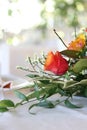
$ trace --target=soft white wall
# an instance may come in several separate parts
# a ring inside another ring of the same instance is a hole
[[[10,69],[10,73],[20,76],[23,76],[27,74],[25,72],[20,70],[15,67],[19,66],[26,66],[26,64],[27,64],[25,60],[26,60],[27,56],[34,57],[35,53],[37,55],[41,55],[41,54],[44,50],[44,53],[49,53],[47,52],[52,50],[53,51],[57,49],[57,46],[54,46],[54,42],[53,44],[49,43],[43,43],[45,44],[37,45],[33,45],[21,47],[22,46],[16,47],[9,47],[9,50],[10,54],[9,52],[10,56],[9,54],[10,59],[9,57],[10,61],[9,67]]]
[[[1,74],[9,74],[10,73],[9,66],[9,47],[5,44],[4,43],[0,45],[0,64],[1,70]]]
[[[55,40],[51,41],[48,41],[44,43],[42,43],[39,45],[33,44],[21,46],[22,45],[18,46],[8,46],[5,44],[3,44],[0,48],[1,52],[0,50],[1,55],[0,53],[1,65],[1,71],[2,75],[5,75],[10,74],[19,76],[23,77],[27,74],[25,72],[20,70],[15,67],[20,66],[26,66],[26,61],[25,61],[27,57],[28,56],[32,57],[36,54],[37,55],[41,55],[42,52],[47,53],[49,52],[47,51],[54,51],[58,50],[57,45],[57,41]]]

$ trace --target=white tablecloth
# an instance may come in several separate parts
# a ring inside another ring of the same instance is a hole
[[[1,113],[0,116],[0,130],[87,130],[87,99],[85,98],[83,98],[75,97],[74,100],[77,104],[82,104],[83,106],[83,108],[77,109],[71,109],[64,107],[66,106],[60,105],[59,105],[52,109],[38,108],[34,108],[33,111],[36,112],[36,115],[33,115],[28,112],[29,104],[28,104],[21,106],[20,106],[14,110],[10,111],[12,112]],[[12,99],[15,100],[15,96],[9,92],[5,93],[5,95]]]

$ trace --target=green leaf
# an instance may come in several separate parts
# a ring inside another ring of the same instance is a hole
[[[29,101],[30,100],[34,98],[36,98],[36,92],[34,91],[30,93],[29,94],[27,97]],[[45,92],[44,89],[40,89],[39,92],[40,96],[43,96]]]
[[[84,79],[79,82],[79,83],[83,85],[87,85],[87,79]]]
[[[60,53],[70,58],[78,58],[78,55],[79,51],[69,50],[63,50],[65,51],[61,51]]]
[[[0,107],[0,111],[1,113],[6,112],[9,110],[8,108],[4,107]]]
[[[49,84],[50,82],[51,81],[47,79],[47,80],[42,79],[44,80],[40,79],[39,81],[44,84]]]
[[[39,94],[40,99],[41,98],[46,97],[50,97],[50,96],[55,94],[58,93],[62,95],[66,95],[66,92],[61,88],[59,88],[60,86],[59,87],[57,83],[52,83],[54,84],[50,83],[52,84],[47,84],[45,87],[45,85],[38,90]],[[35,98],[36,98],[36,91],[31,92],[33,93],[29,93],[28,97],[27,95],[28,100]]]
[[[54,108],[56,106],[50,101],[42,101],[38,103],[37,106],[48,108]]]
[[[65,100],[64,102],[67,107],[72,108],[80,108],[82,107],[72,104],[69,100]]]
[[[0,103],[0,107],[14,107],[15,106],[13,102],[10,100],[1,100]]]
[[[23,100],[28,101],[27,97],[22,93],[16,90],[15,89],[15,93],[17,97]]]
[[[50,108],[54,108],[56,106],[50,101],[45,101],[47,100],[43,101],[42,101],[38,103],[34,104],[29,107],[29,111],[30,110],[34,107],[39,107]]]
[[[64,86],[64,88],[68,88],[69,86],[74,84],[78,82],[77,81],[71,80],[67,81],[65,81]]]
[[[38,85],[36,82],[34,86],[35,92],[35,96],[39,101],[40,95]]]
[[[75,79],[77,81],[82,81],[80,80],[84,79],[85,76],[82,74],[78,74]]]
[[[21,102],[19,102],[15,104],[15,108],[21,105]]]
[[[66,95],[70,93],[67,93],[64,89],[60,88],[58,88],[57,91],[61,96],[68,96]]]
[[[82,71],[83,70],[87,69],[87,59],[81,59],[74,65],[73,70],[74,72],[78,73]]]
[[[29,107],[29,110],[33,109],[32,108],[37,106],[39,104],[37,103],[32,105]]]
[[[58,93],[62,95],[64,95],[66,96],[66,94],[65,90],[61,89],[63,88],[59,88],[60,86],[60,84],[56,83],[51,84],[53,83],[49,84],[48,83],[45,87],[45,85],[38,90],[39,92],[39,96],[40,98],[43,97],[41,98],[46,97],[50,97],[50,96],[55,94]],[[32,91],[34,92],[29,93],[28,97],[27,95],[28,100],[35,98],[36,98],[36,91]]]
[[[26,77],[35,78],[39,76],[34,74],[29,74],[25,76],[28,76]]]

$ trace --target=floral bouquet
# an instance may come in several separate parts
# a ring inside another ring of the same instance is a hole
[[[59,51],[53,52],[52,51],[47,54],[48,55],[43,54],[42,56],[38,57],[37,56],[33,59],[30,57],[27,58],[27,61],[32,68],[33,69],[29,69],[29,67],[24,67],[26,68],[20,67],[17,68],[28,72],[27,76],[32,80],[32,84],[24,87],[25,89],[28,88],[32,89],[33,90],[26,95],[17,90],[16,89],[15,93],[21,100],[21,101],[15,104],[10,100],[1,100],[0,103],[0,111],[2,112],[7,111],[12,108],[14,108],[20,105],[22,105],[26,103],[33,102],[33,105],[29,106],[29,110],[34,107],[36,106],[48,108],[53,108],[57,105],[61,103],[64,103],[67,107],[72,108],[78,108],[81,106],[78,106],[72,103],[70,99],[74,97],[72,96],[82,96],[87,97],[87,29],[83,29],[83,31],[77,35],[76,35],[74,40],[67,46],[61,38],[57,33],[55,29],[54,31],[55,33],[65,46],[66,48],[67,49],[60,52]],[[53,101],[49,98],[54,95],[56,94],[57,95],[57,99]]]

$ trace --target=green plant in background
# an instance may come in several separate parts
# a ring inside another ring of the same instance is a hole
[[[41,7],[41,23],[39,23],[36,27],[35,25],[34,30],[35,28],[42,31],[44,35],[48,34],[46,33],[47,29],[60,27],[61,28],[62,26],[72,27],[76,28],[74,27],[84,26],[84,24],[87,19],[86,17],[85,17],[84,17],[84,21],[82,20],[83,18],[83,13],[84,15],[84,16],[87,14],[85,14],[87,10],[87,4],[86,0],[37,0],[38,3]],[[17,14],[17,15],[21,14],[20,7],[18,8],[16,8],[17,7],[16,5],[18,1],[19,3],[19,0],[8,0],[9,6],[7,10],[7,15],[8,13],[9,18],[14,16],[14,13],[18,13]],[[3,28],[1,24],[0,27],[0,39],[7,40],[8,43],[10,40],[10,43],[13,42],[13,39],[15,35],[15,33],[9,32],[7,30],[6,31],[4,26]],[[16,12],[15,12],[14,8],[13,8],[9,5],[12,5],[13,4],[15,5]],[[29,27],[27,30],[25,28],[26,31],[26,33],[28,29],[29,31]],[[21,35],[21,33],[18,34]],[[27,13],[26,15],[28,15]],[[37,31],[36,29],[35,31]],[[32,12],[31,13],[32,15]]]
[[[53,27],[56,26],[58,27],[61,23],[61,19],[62,20],[62,24],[65,23],[67,23],[65,24],[72,27],[76,27],[81,26],[82,22],[81,24],[82,21],[80,19],[83,15],[87,9],[87,4],[86,0],[39,0],[43,5],[43,10],[42,8],[41,16],[43,19],[43,27],[45,24],[45,27],[48,27],[49,26],[49,22],[50,20],[51,24]]]

